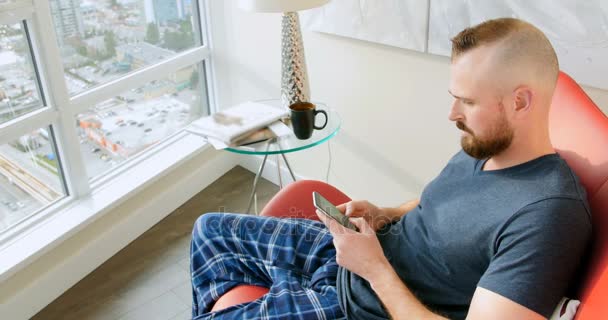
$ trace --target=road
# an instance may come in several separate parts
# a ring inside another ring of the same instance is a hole
[[[11,161],[2,155],[0,155],[0,174],[1,174],[18,187],[40,202],[44,205],[47,205],[59,198],[61,194],[50,187],[44,182],[35,177],[18,164]]]
[[[23,191],[11,184],[5,177],[0,175],[0,231],[2,231],[28,215],[41,207],[40,203]],[[24,207],[17,210],[11,210],[6,203],[15,203],[19,201],[24,204]]]

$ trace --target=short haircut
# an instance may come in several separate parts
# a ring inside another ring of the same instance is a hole
[[[559,66],[557,56],[553,47],[548,39],[543,32],[531,24],[519,19],[509,18],[498,18],[500,19],[489,20],[463,30],[451,39],[452,45],[452,54],[451,59],[453,61],[461,55],[473,49],[486,45],[499,45],[501,50],[500,55],[501,60],[508,64],[526,64],[527,67],[532,68],[535,75],[551,81],[556,81],[559,71]]]

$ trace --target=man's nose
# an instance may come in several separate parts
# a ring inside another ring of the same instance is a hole
[[[458,100],[454,100],[452,104],[451,109],[449,115],[449,120],[451,121],[455,121],[462,120],[463,118],[462,114],[460,111],[460,104]]]

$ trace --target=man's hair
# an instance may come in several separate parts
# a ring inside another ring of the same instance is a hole
[[[556,80],[559,72],[559,67],[557,57],[553,47],[543,32],[538,29],[531,24],[519,19],[509,18],[501,18],[499,19],[489,20],[472,27],[466,28],[451,39],[452,45],[452,54],[451,59],[453,61],[461,55],[473,49],[486,45],[499,45],[501,50],[500,55],[501,60],[506,64],[526,63],[530,68],[534,68],[533,73],[546,79]]]

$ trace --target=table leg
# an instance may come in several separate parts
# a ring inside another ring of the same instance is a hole
[[[296,178],[293,172],[285,155],[286,154],[281,153],[282,156],[287,167],[294,182],[296,181]]]
[[[251,207],[253,203],[254,197],[256,193],[257,185],[259,181],[259,179],[263,171],[265,164],[267,160],[268,154],[265,154],[263,161],[255,177],[253,187],[250,196],[247,208],[246,213],[250,213]],[[269,141],[268,144],[266,151],[268,151],[272,142],[273,141]],[[257,213],[257,208],[256,210],[256,215]]]
[[[277,172],[278,174],[279,186],[281,190],[283,188],[282,181],[281,171],[280,158],[278,154],[276,156],[277,168]]]
[[[284,160],[285,164],[287,167],[294,182],[296,181],[295,175],[294,174],[284,153],[281,153],[281,155]],[[280,151],[281,150],[282,152],[281,144],[280,146],[280,141],[277,141],[277,145]]]

